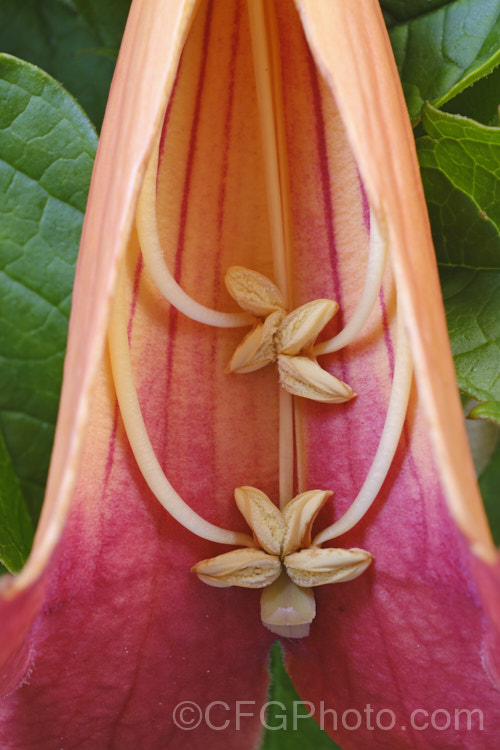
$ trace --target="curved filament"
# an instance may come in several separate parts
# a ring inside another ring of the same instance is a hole
[[[399,310],[397,328],[396,360],[392,387],[386,419],[379,444],[372,464],[364,483],[360,491],[350,507],[341,518],[318,534],[312,543],[318,545],[335,538],[349,531],[366,513],[373,503],[385,479],[393,460],[400,438],[406,415],[411,387],[413,370],[411,355],[404,327],[401,310]]]
[[[320,343],[314,347],[313,352],[314,356],[335,352],[347,345],[354,339],[364,326],[376,302],[381,287],[387,256],[387,240],[383,237],[373,212],[370,211],[370,235],[369,252],[366,275],[362,294],[354,313],[345,327],[335,336],[329,340]]]
[[[154,147],[146,172],[137,208],[136,222],[140,245],[145,265],[164,297],[179,311],[189,318],[207,325],[223,328],[231,328],[251,325],[255,322],[252,316],[247,313],[228,313],[213,310],[193,300],[179,285],[170,272],[164,258],[158,233],[156,213],[156,189],[159,154],[159,142]]]
[[[118,285],[116,298],[112,313],[108,337],[112,371],[118,403],[129,443],[141,472],[149,487],[158,500],[174,519],[187,529],[198,536],[213,542],[230,545],[253,546],[253,540],[246,534],[224,529],[212,524],[201,517],[186,504],[170,484],[157,459],[150,441],[142,415],[134,382],[126,324],[126,311],[124,283],[124,273],[122,269]]]

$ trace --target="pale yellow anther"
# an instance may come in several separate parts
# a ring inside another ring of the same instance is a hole
[[[358,548],[348,549],[311,547],[286,556],[283,561],[290,579],[297,585],[303,587],[311,587],[331,583],[349,581],[359,576],[370,564],[372,560],[372,554]]]
[[[235,585],[246,588],[261,588],[269,586],[281,573],[281,563],[279,557],[270,555],[261,550],[253,548],[240,548],[200,562],[191,569],[203,582],[216,587],[223,587]]]
[[[272,282],[260,273],[235,265],[228,270],[225,279],[229,292],[242,308],[263,319],[254,326],[237,348],[225,372],[250,373],[277,359],[281,386],[291,394],[326,403],[343,403],[355,395],[351,388],[321,368],[311,353],[316,337],[338,310],[338,304],[332,300],[322,299],[313,300],[286,314],[280,292]]]
[[[273,555],[281,555],[283,544],[286,531],[286,523],[281,513],[275,504],[261,491],[253,487],[246,486],[236,489],[234,495],[237,506],[252,530],[255,537],[262,549]]]
[[[284,301],[278,288],[267,277],[260,273],[240,266],[233,266],[228,269],[225,276],[225,283],[229,293],[237,302],[242,309],[262,318],[275,311],[284,309]]]
[[[338,304],[332,300],[324,299],[317,299],[303,305],[289,313],[282,322],[276,334],[276,346],[279,353],[293,356],[308,350],[315,341],[318,335],[338,310]]]
[[[251,331],[244,338],[235,351],[231,360],[226,369],[226,372],[249,373],[265,366],[276,359],[276,349],[274,337],[280,323],[284,315],[284,311],[275,311],[267,316],[263,323],[257,323]]]
[[[311,542],[311,530],[315,519],[319,511],[327,500],[333,493],[330,491],[312,490],[298,495],[286,505],[282,512],[286,525],[286,532],[282,551],[283,557],[301,548],[310,546]]]
[[[351,399],[356,395],[350,387],[320,367],[316,361],[306,357],[279,355],[278,360],[278,366],[281,384],[289,393],[324,403],[342,403]]]

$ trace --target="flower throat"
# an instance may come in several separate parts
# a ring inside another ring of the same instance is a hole
[[[351,529],[366,513],[377,496],[393,460],[405,419],[412,376],[412,365],[400,313],[398,317],[396,364],[386,420],[374,459],[363,484],[348,510],[336,521],[313,536],[313,525],[319,512],[333,494],[333,488],[306,488],[298,457],[298,400],[305,398],[323,403],[326,410],[357,397],[352,388],[324,368],[317,359],[351,344],[363,328],[378,298],[388,252],[383,228],[371,214],[369,253],[364,286],[357,306],[344,328],[334,337],[317,344],[316,339],[338,310],[336,301],[316,298],[297,307],[293,305],[293,245],[288,170],[277,31],[273,5],[263,0],[247,0],[264,163],[274,281],[255,270],[236,265],[226,269],[224,284],[242,311],[234,313],[223,312],[200,305],[181,288],[168,269],[158,234],[156,188],[159,157],[159,138],[149,162],[137,210],[136,222],[144,263],[161,293],[181,314],[208,326],[231,328],[251,326],[227,365],[227,377],[253,377],[252,372],[266,366],[276,366],[279,380],[279,496],[277,505],[258,488],[247,486],[228,488],[250,529],[251,535],[221,528],[198,515],[174,489],[157,460],[143,418],[134,381],[126,324],[127,304],[123,270],[110,324],[109,343],[113,375],[121,415],[132,451],[148,486],[170,515],[192,533],[217,544],[230,545],[237,548],[198,563],[191,569],[203,583],[216,587],[261,588],[261,618],[264,625],[281,636],[297,638],[307,636],[316,611],[313,587],[350,580],[360,575],[373,561],[369,552],[356,548],[346,549],[321,546]],[[301,491],[294,492],[294,471]]]

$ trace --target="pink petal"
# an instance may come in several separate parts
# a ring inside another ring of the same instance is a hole
[[[207,748],[219,746],[220,734],[213,728],[231,720],[223,740],[228,747],[252,747],[261,731],[258,715],[236,722],[234,700],[241,701],[241,713],[264,702],[267,683],[267,654],[274,637],[260,625],[258,592],[214,591],[188,572],[194,563],[213,554],[215,548],[179,527],[153,498],[138,470],[118,418],[107,358],[100,362],[97,378],[93,370],[102,339],[106,295],[130,216],[131,191],[144,150],[129,146],[134,158],[123,163],[119,174],[110,169],[104,148],[109,147],[112,161],[117,142],[127,134],[133,140],[146,125],[143,110],[139,121],[113,122],[116,102],[125,109],[119,69],[94,180],[81,257],[66,374],[59,441],[55,449],[54,477],[72,448],[64,443],[74,426],[75,397],[89,399],[81,380],[95,380],[78,476],[64,533],[44,579],[38,579],[34,590],[3,603],[3,626],[18,632],[18,642],[35,617],[47,581],[42,612],[35,621],[28,641],[29,661],[10,665],[9,690],[24,682],[24,686],[4,700],[0,709],[2,745],[20,748],[58,746],[125,749],[141,743],[148,748],[180,747]],[[233,500],[234,486],[254,481],[274,495],[277,485],[276,377],[266,373],[249,383],[224,375],[224,366],[238,339],[238,332],[214,332],[177,316],[158,296],[140,263],[134,238],[128,246],[132,298],[128,323],[137,387],[154,447],[174,487],[206,518],[230,528],[245,528]],[[164,150],[169,148],[170,131],[185,130],[183,99],[197,100],[192,78],[203,80],[205,58],[199,54],[198,37],[211,34],[210,52],[216,49],[213,37],[225,23],[209,25],[209,16],[202,14],[195,24],[176,87],[176,103],[169,114]],[[195,181],[197,166],[180,152],[175,166],[180,186],[187,186],[190,205],[195,206],[205,181]],[[175,726],[174,708],[180,701],[196,702],[205,714],[194,734]],[[122,59],[141,58],[147,52],[134,37],[134,18],[129,25]],[[196,294],[217,294],[204,262]],[[210,123],[202,112],[192,127],[205,139]],[[226,174],[221,162],[210,180],[222,186]],[[173,225],[174,247],[181,246],[184,228]],[[231,239],[225,246],[240,259],[240,247]],[[127,80],[127,96],[139,96],[133,81]],[[241,59],[247,67],[248,34],[247,30]],[[219,95],[228,109],[227,87],[219,86]],[[209,88],[205,95],[209,116],[214,105]],[[193,262],[181,247],[184,266]],[[213,233],[220,230],[209,210]],[[144,107],[155,117],[145,95]],[[61,506],[54,511],[62,525]],[[212,254],[216,235],[207,247]],[[244,157],[248,163],[255,161],[250,153]],[[233,176],[242,168],[236,163]]]
[[[2,745],[8,748],[155,748],[253,747],[260,735],[257,709],[265,700],[267,651],[273,638],[259,622],[258,592],[208,588],[187,572],[195,562],[223,551],[183,530],[157,503],[140,475],[123,432],[102,347],[118,258],[128,246],[129,335],[137,389],[153,445],[170,481],[199,514],[227,528],[244,528],[232,500],[233,487],[249,483],[277,497],[277,383],[273,371],[227,377],[223,368],[240,338],[239,332],[211,330],[184,318],[162,301],[141,262],[135,237],[129,238],[142,172],[174,76],[191,5],[135,0],[119,65],[94,179],[79,268],[60,421],[44,516],[32,559],[18,581],[6,584],[2,611],[6,690],[27,683],[3,701],[0,711]],[[289,644],[292,673],[303,698],[325,708],[390,709],[399,713],[395,730],[341,730],[343,747],[359,747],[365,738],[376,747],[451,747],[458,735],[453,731],[400,729],[411,710],[482,708],[486,731],[466,733],[467,747],[487,747],[499,725],[493,649],[499,612],[490,595],[498,589],[498,571],[472,555],[464,533],[480,549],[484,523],[461,430],[439,296],[408,133],[398,118],[405,107],[393,93],[394,72],[384,59],[372,2],[364,1],[343,20],[348,5],[301,0],[308,32],[314,41],[316,13],[339,13],[339,24],[328,26],[337,65],[317,53],[345,120],[347,137],[333,99],[312,61],[291,3],[280,0],[278,5],[294,222],[296,303],[334,295],[347,319],[362,286],[367,238],[366,204],[358,167],[373,205],[386,216],[394,242],[395,266],[405,293],[405,312],[418,359],[417,384],[402,443],[376,506],[344,542],[373,552],[375,567],[350,584],[317,590],[318,614],[309,639]],[[207,3],[193,25],[165,122],[159,180],[160,230],[170,266],[183,285],[198,301],[222,309],[236,309],[221,281],[226,267],[236,262],[271,276],[265,193],[247,22],[243,3]],[[308,404],[301,408],[303,485],[335,490],[335,515],[349,505],[368,470],[383,422],[393,369],[394,282],[388,273],[379,305],[359,343],[323,361],[360,395],[342,408]],[[174,726],[173,710],[179,701],[195,701],[207,713],[192,733]],[[248,716],[236,727],[234,701],[250,701]],[[354,56],[344,39],[369,28]],[[385,146],[384,116],[395,128],[394,143]],[[433,450],[421,403],[432,420]],[[59,546],[53,554],[69,506],[70,511]],[[383,171],[395,152],[395,172]],[[380,69],[369,57],[382,54]],[[80,458],[75,488],[72,471]],[[402,185],[410,190],[401,204]]]
[[[427,347],[425,365],[417,361],[417,380],[400,449],[376,505],[358,527],[339,540],[345,547],[360,546],[375,555],[374,567],[357,581],[316,591],[318,614],[309,639],[288,643],[290,672],[303,699],[312,701],[320,718],[322,708],[337,711],[337,734],[331,713],[325,716],[324,726],[346,750],[366,744],[379,748],[454,747],[460,741],[472,748],[493,747],[500,723],[498,664],[498,570],[476,558],[448,509],[443,486],[443,474],[448,482],[448,501],[478,552],[481,526],[477,490],[473,483],[454,391],[450,389],[437,412],[446,411],[446,423],[431,413],[440,460],[438,472],[435,447],[430,444],[429,423],[423,412],[424,399],[444,399],[442,390],[451,364],[447,343],[442,345],[444,323],[432,267],[427,268],[422,247],[414,244],[403,247],[413,264],[406,282],[411,290],[413,332]],[[355,162],[349,164],[350,182],[339,178],[339,165],[349,159],[347,144],[332,126],[337,113],[329,92],[304,51],[302,60],[295,54],[289,74],[290,83],[311,75],[316,93],[312,110],[302,109],[302,127],[290,130],[291,149],[301,133],[313,131],[318,135],[304,164],[293,160],[295,195],[294,215],[304,238],[303,261],[310,272],[299,273],[305,298],[322,283],[321,295],[336,298],[345,313],[353,308],[362,284],[363,258],[360,254],[360,216],[365,206],[363,192],[356,183]],[[356,400],[328,416],[314,404],[303,403],[304,485],[333,488],[336,518],[353,501],[371,465],[385,417],[394,360],[393,328],[395,309],[393,282],[388,273],[366,337],[340,354],[329,357],[331,369],[359,394]],[[329,45],[343,65],[326,67],[346,119],[347,137],[357,146],[360,168],[389,225],[410,216],[419,193],[414,176],[410,137],[399,137],[398,116],[392,116],[390,138],[376,102],[393,97],[390,78],[378,82],[368,74],[369,60],[383,53],[375,32],[378,20],[364,2],[362,22],[348,29],[332,22]],[[366,51],[365,77],[373,84],[353,86],[356,68],[347,60],[345,36],[354,49]],[[466,731],[467,715],[457,715],[459,732],[455,728],[455,709],[482,710],[483,726],[477,713],[472,716],[472,731]],[[367,137],[360,125],[360,112],[351,113],[356,96],[365,103]],[[315,244],[316,273],[307,254],[307,243]],[[321,192],[322,210],[314,199],[307,203],[314,185]],[[407,186],[405,193],[390,177],[397,172]],[[428,277],[426,295],[413,296]],[[404,264],[396,245],[393,258]],[[360,727],[353,731],[357,716],[360,711]],[[308,16],[311,39],[316,34]],[[445,460],[454,461],[444,474]],[[292,98],[292,85],[283,87]],[[395,726],[388,732],[394,714]]]

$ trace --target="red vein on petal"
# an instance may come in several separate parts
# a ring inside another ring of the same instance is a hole
[[[179,73],[182,63],[182,54],[181,58],[172,89],[165,112],[159,144],[159,167],[161,164],[161,160],[163,156],[164,146],[166,136],[171,113],[176,93],[179,77]],[[157,174],[157,185],[158,183],[160,169],[158,167]]]
[[[240,41],[240,20],[241,12],[239,2],[235,6],[229,63],[229,78],[227,90],[227,102],[224,120],[223,135],[223,149],[217,205],[217,239],[214,262],[214,279],[222,278],[221,260],[222,248],[222,238],[225,215],[226,183],[227,179],[231,133],[233,118],[234,99],[236,72],[236,62]],[[205,427],[210,436],[206,443],[207,453],[210,448],[210,460],[205,463],[206,466],[216,466],[216,454],[215,425],[213,421]],[[217,329],[211,328],[211,348],[212,362],[217,362],[216,351],[219,334]],[[219,286],[214,283],[213,302],[214,308],[218,310],[219,300]],[[213,393],[217,386],[213,380],[210,385],[212,392],[211,403],[216,403]]]
[[[358,176],[358,180],[362,199],[363,219],[366,228],[369,232],[370,226],[370,207],[368,199],[366,192],[364,188],[363,182],[359,173],[359,170],[357,170]]]
[[[306,58],[309,70],[314,112],[318,161],[321,179],[321,186],[323,201],[325,222],[335,298],[340,308],[338,315],[342,315],[343,301],[342,291],[338,269],[338,259],[336,249],[334,225],[335,221],[332,203],[332,189],[331,185],[324,119],[321,95],[318,78],[318,73],[313,57],[307,49]]]
[[[207,64],[213,9],[213,0],[209,0],[203,38],[202,51],[200,61],[200,69],[197,89],[195,99],[195,105],[186,165],[186,170],[182,198],[179,234],[176,252],[174,276],[176,281],[180,284],[182,269],[182,260],[185,238],[191,182],[194,164],[202,98],[206,76]]]
[[[213,0],[210,0],[207,11],[200,62],[199,76],[195,99],[195,105],[189,143],[181,205],[179,233],[175,257],[174,278],[180,285],[182,270],[182,259],[184,247],[189,198],[194,161],[202,98],[205,81],[206,65],[211,28],[213,5]],[[170,306],[168,327],[169,331],[165,368],[166,378],[166,405],[168,405],[169,394],[170,390],[168,386],[172,378],[175,334],[177,330],[178,312],[176,308]],[[165,408],[165,424],[164,428],[165,444],[168,445],[169,409]]]
[[[236,62],[240,41],[240,5],[236,4],[234,17],[229,67],[229,75],[227,107],[224,122],[224,146],[222,158],[221,179],[218,197],[218,215],[217,213],[218,240],[215,258],[215,278],[221,278],[221,248],[222,230],[224,221],[226,189],[226,182],[228,167],[229,149],[233,116],[234,95],[236,72]],[[216,285],[214,295],[214,305],[217,309],[218,298],[217,289],[219,288]]]
[[[108,452],[106,459],[103,484],[103,496],[108,485],[111,473],[114,463],[114,458],[116,442],[117,431],[119,411],[118,400],[115,397],[113,420],[109,443]]]
[[[129,319],[127,327],[128,342],[130,347],[133,322],[137,306],[137,300],[139,285],[144,263],[141,255],[140,255],[137,262],[134,277],[131,305],[129,313]]]
[[[394,349],[390,333],[388,319],[384,290],[382,285],[379,294],[379,302],[381,310],[383,333],[384,331],[384,339],[388,357],[390,370],[392,379],[394,376],[394,364],[395,360]]]

